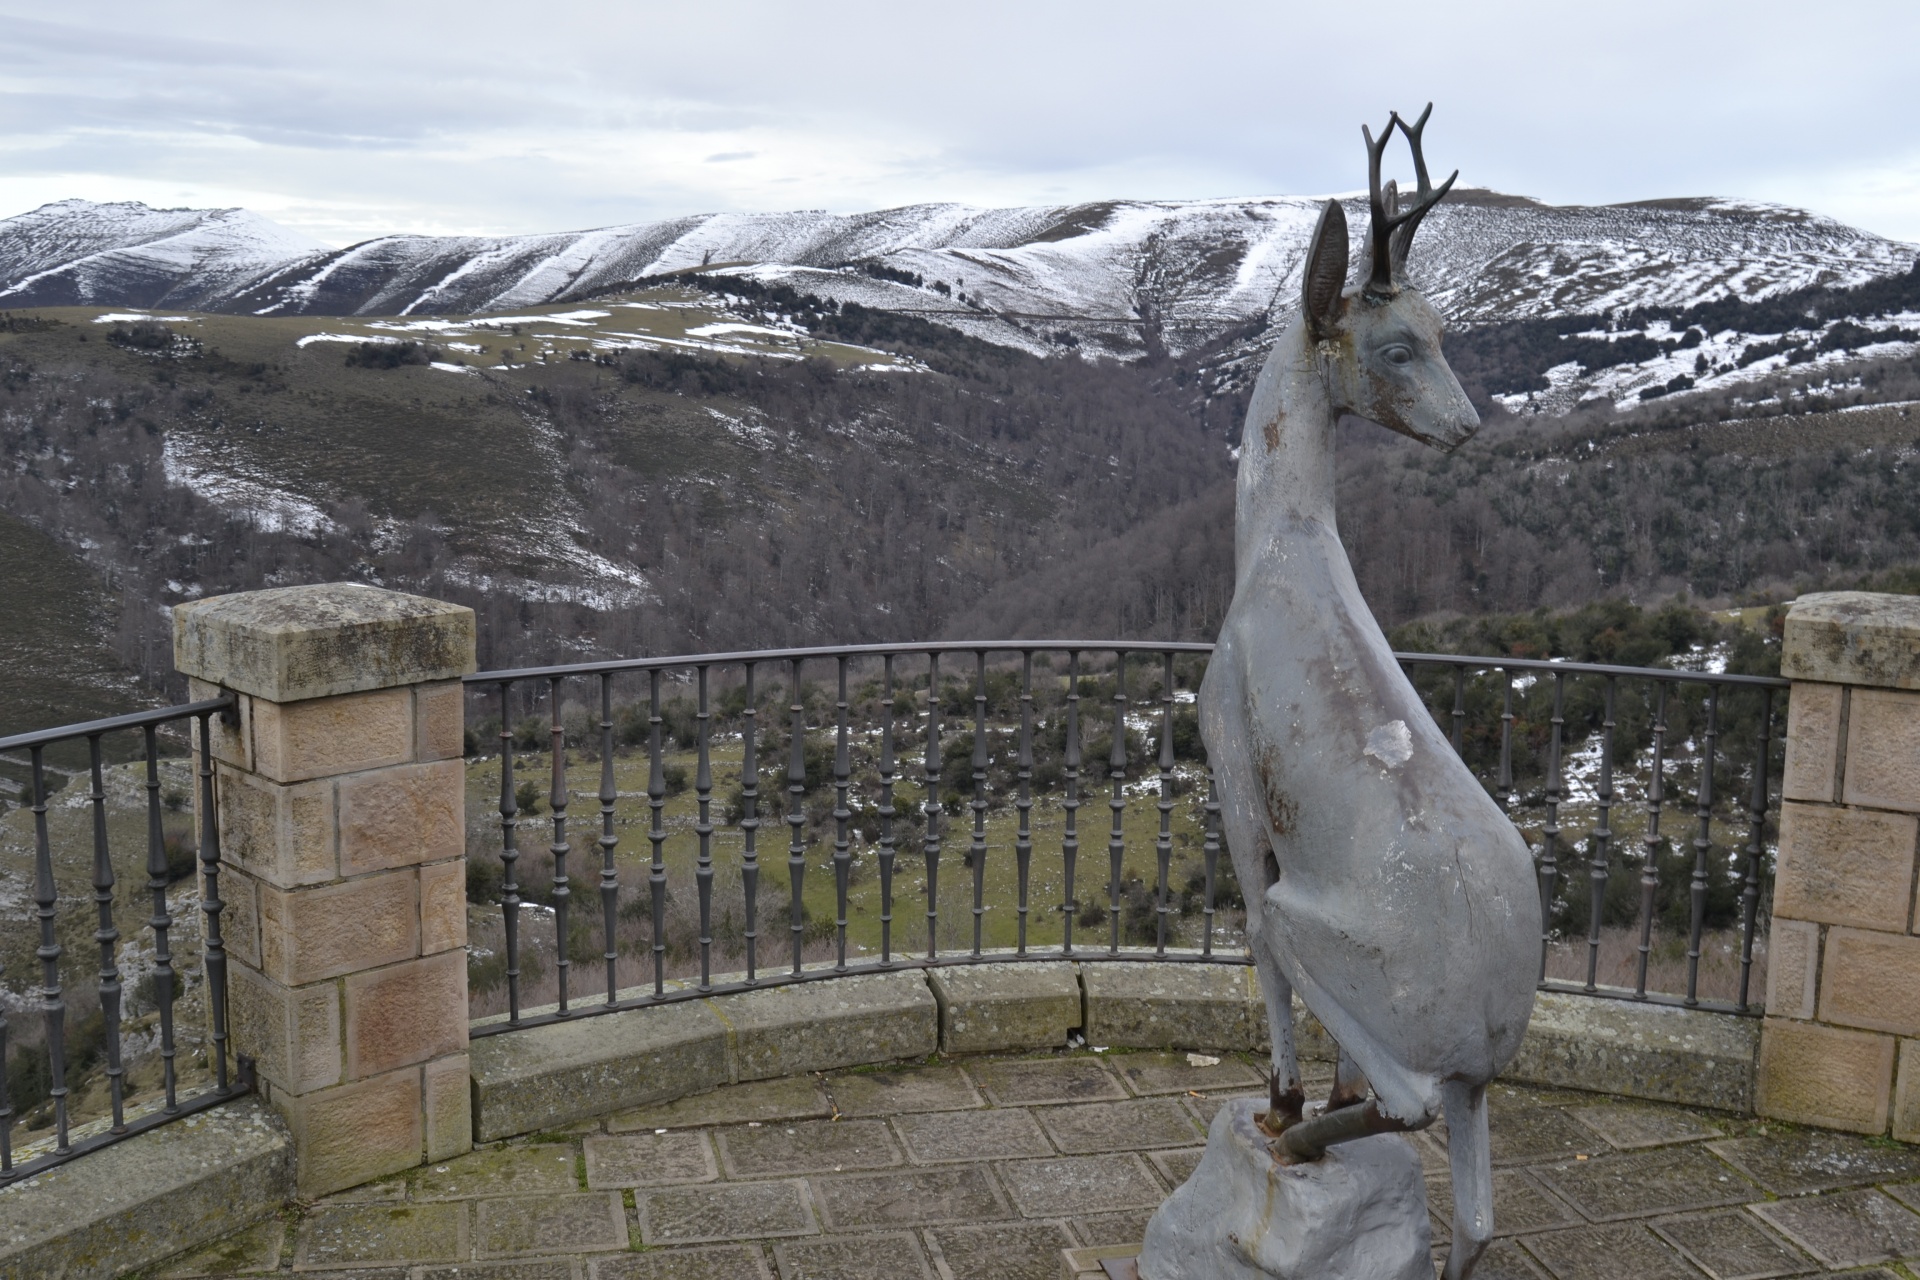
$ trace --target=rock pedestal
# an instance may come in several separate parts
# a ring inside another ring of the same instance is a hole
[[[1277,1143],[1258,1129],[1253,1118],[1265,1109],[1258,1099],[1231,1100],[1215,1117],[1203,1158],[1191,1177],[1158,1210],[1148,1224],[1137,1270],[1141,1280],[1431,1280],[1433,1272],[1429,1218],[1420,1161],[1412,1147],[1398,1135],[1381,1135],[1336,1145],[1318,1162],[1281,1166],[1272,1155]]]

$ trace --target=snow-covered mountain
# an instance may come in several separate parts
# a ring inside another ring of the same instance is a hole
[[[283,263],[325,251],[320,243],[244,209],[153,209],[136,202],[102,204],[72,198],[0,222],[0,307],[70,305],[217,308],[236,290]]]
[[[1149,335],[1176,351],[1289,312],[1319,199],[1273,197],[1198,201],[1114,201],[1070,206],[994,209],[942,204],[860,213],[713,214],[569,233],[497,237],[389,236],[337,250],[321,249],[246,211],[161,211],[67,200],[0,223],[0,308],[82,302],[276,314],[465,314],[584,299],[641,277],[693,269],[732,271],[845,302],[919,313],[991,340],[1043,351],[1064,337],[1121,353],[1142,349]],[[1687,199],[1602,207],[1559,207],[1483,191],[1464,191],[1442,204],[1428,220],[1414,255],[1414,274],[1455,324],[1652,305],[1679,306],[1730,296],[1752,299],[1813,284],[1849,285],[1909,270],[1917,250],[1797,209],[1735,201]],[[1364,226],[1364,203],[1354,200],[1349,215]]]

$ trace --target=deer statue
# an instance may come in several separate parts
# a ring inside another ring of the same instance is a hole
[[[1413,233],[1457,177],[1432,187],[1421,147],[1430,107],[1410,126],[1395,112],[1377,141],[1366,128],[1371,209],[1365,282],[1346,289],[1350,241],[1341,204],[1326,203],[1304,262],[1302,308],[1265,363],[1249,409],[1238,462],[1235,591],[1198,699],[1202,733],[1215,769],[1233,864],[1248,897],[1248,936],[1271,1022],[1273,1078],[1270,1108],[1259,1121],[1287,1161],[1318,1160],[1329,1144],[1372,1134],[1420,1129],[1446,1116],[1455,1204],[1446,1280],[1466,1280],[1493,1232],[1486,1085],[1516,1054],[1530,1016],[1538,964],[1539,900],[1529,853],[1520,835],[1456,754],[1403,673],[1361,594],[1335,528],[1334,443],[1342,417],[1360,417],[1449,452],[1476,432],[1479,419],[1442,355],[1442,319],[1405,275]],[[1336,1080],[1324,1113],[1307,1118],[1293,1044],[1292,997],[1296,991],[1340,1046]],[[1396,127],[1406,135],[1417,171],[1417,193],[1404,210],[1393,182],[1381,187],[1381,157]]]

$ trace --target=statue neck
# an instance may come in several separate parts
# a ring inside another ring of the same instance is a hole
[[[1308,338],[1305,324],[1296,320],[1277,343],[1257,382],[1243,434],[1238,472],[1236,516],[1236,561],[1241,576],[1276,538],[1296,538],[1309,530],[1302,526],[1321,525],[1329,536],[1337,533],[1334,506],[1334,412],[1315,344]]]

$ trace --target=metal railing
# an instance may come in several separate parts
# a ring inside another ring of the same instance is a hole
[[[591,1014],[740,990],[906,968],[1045,958],[1250,962],[1243,947],[1217,946],[1222,840],[1212,773],[1203,763],[1204,795],[1189,803],[1201,827],[1198,937],[1181,946],[1170,877],[1183,773],[1175,747],[1177,707],[1190,700],[1210,644],[993,641],[806,648],[650,658],[483,672],[467,677],[468,690],[499,713],[500,904],[506,1017],[475,1022],[476,1037]],[[1750,984],[1768,865],[1775,694],[1789,683],[1772,677],[1439,654],[1398,654],[1471,764],[1476,760],[1468,704],[1499,696],[1497,744],[1477,772],[1525,833],[1527,811],[1544,817],[1533,837],[1543,910],[1541,987],[1756,1015]],[[697,980],[668,981],[668,783],[675,770],[663,735],[668,681],[692,694],[693,885],[697,906]],[[597,932],[604,974],[576,1001],[570,803],[568,697],[589,710],[588,745],[599,757]],[[1599,982],[1598,963],[1618,863],[1616,756],[1637,734],[1652,740],[1641,805],[1637,985],[1621,989]],[[744,974],[715,978],[714,690],[725,679],[740,748],[737,812]],[[1036,657],[1055,680],[1064,656],[1064,693],[1046,699],[1060,733],[1059,858],[1058,944],[1037,944],[1031,890],[1035,851]],[[616,713],[616,681],[644,680],[649,858],[645,899],[624,901],[620,877]],[[1660,830],[1683,772],[1693,773],[1691,868],[1684,901],[1688,968],[1684,993],[1648,990],[1663,860],[1678,845]],[[832,734],[832,960],[806,958],[811,927],[806,900],[810,734]],[[855,749],[869,755],[877,834],[868,836],[879,878],[878,956],[849,957],[849,886],[853,874]],[[1122,945],[1129,774],[1138,765],[1157,812],[1150,911],[1152,941]],[[943,945],[940,889],[948,781],[970,784],[957,808],[972,817],[962,867],[972,875],[968,938]],[[1716,777],[1738,776],[1743,765],[1721,748],[1729,699],[1758,697],[1759,708],[1740,707],[1754,745],[1746,763],[1745,848],[1716,857]],[[990,735],[1012,739],[1011,803],[1012,901],[987,900]],[[1700,972],[1709,915],[1733,891],[1741,955],[1736,999],[1701,999]],[[788,829],[785,954],[770,968],[762,947],[762,832],[783,823]],[[1570,808],[1569,745],[1599,752],[1584,883],[1566,875],[1560,861],[1579,845],[1562,826]],[[771,671],[786,692],[785,811],[760,791],[761,698]],[[554,984],[551,1008],[525,1009],[523,910],[551,913]],[[1587,897],[1588,964],[1584,983],[1549,978],[1546,964],[1577,888]],[[522,897],[520,815],[529,800],[549,805],[548,882],[536,903]],[[514,722],[516,692],[525,707],[545,701],[546,795],[518,783],[516,749],[528,751],[527,722]],[[1092,913],[1106,938],[1076,939],[1085,838],[1092,845],[1105,835],[1104,908]],[[651,982],[622,991],[620,919],[643,906]],[[896,937],[897,882],[903,867],[923,875],[924,946]],[[973,734],[962,779],[948,775],[943,706],[951,693],[972,710],[957,717]],[[1599,685],[1599,702],[1577,742],[1566,732],[1574,682]],[[1011,949],[985,946],[985,917],[1005,906],[1016,916]],[[830,669],[833,695],[809,724],[806,673]],[[1107,828],[1082,832],[1079,813],[1105,796]],[[1089,732],[1105,728],[1106,760],[1086,759]],[[858,678],[869,712],[856,729],[849,693]],[[1158,680],[1142,717],[1130,681]],[[961,660],[962,688],[943,683],[942,661]],[[922,791],[917,811],[899,808],[899,787]],[[1152,730],[1155,741],[1142,760],[1128,738]],[[1110,711],[1082,708],[1094,692],[1110,698]],[[1623,736],[1621,715],[1653,708]],[[921,826],[915,858],[900,825]],[[1432,688],[1432,668],[1451,673],[1451,688]],[[1639,701],[1621,696],[1626,683],[1648,687]],[[1531,772],[1542,778],[1536,794],[1519,781]]]
[[[161,735],[177,724],[197,727],[199,744],[208,743],[211,719],[234,709],[234,694],[218,698],[1,738],[0,756],[18,762],[23,752],[30,779],[23,793],[34,819],[34,911],[38,922],[39,1001],[52,1140],[46,1151],[15,1163],[13,1135],[15,1112],[7,1071],[0,1071],[0,1186],[28,1177],[89,1151],[210,1107],[250,1090],[245,1061],[230,1075],[227,1059],[226,974],[219,891],[220,855],[212,762],[208,751],[196,750],[199,813],[197,859],[204,927],[202,950],[210,1025],[209,1063],[213,1086],[190,1097],[180,1097],[174,1005],[180,992],[169,935],[173,924],[166,897],[171,879],[163,822]],[[95,1132],[76,1137],[71,1122],[67,1011],[61,976],[60,894],[48,818],[49,774],[48,750],[70,743],[85,743],[87,781],[92,834],[93,943],[98,947],[98,988],[109,1111]],[[153,912],[145,924],[152,937],[151,993],[157,1016],[161,1095],[143,1115],[128,1116],[122,1038],[123,986],[119,960],[121,934],[114,918],[116,876],[109,832],[105,744],[110,735],[139,733],[145,767],[147,888]],[[5,1005],[0,1005],[0,1062],[11,1066]]]

